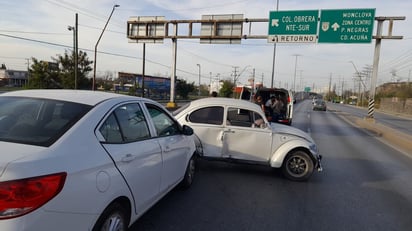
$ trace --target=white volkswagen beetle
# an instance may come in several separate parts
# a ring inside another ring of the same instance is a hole
[[[50,230],[69,231],[78,230],[107,231],[125,231],[139,217],[155,203],[178,184],[187,187],[192,183],[195,167],[194,155],[196,150],[191,127],[181,126],[163,106],[151,100],[136,97],[93,91],[55,90],[24,90],[1,94],[0,100],[0,226],[3,231]]]
[[[216,98],[212,97],[193,101],[176,110],[173,114],[180,123],[191,126],[198,138],[198,146],[202,146],[203,152],[201,156],[205,158],[267,165],[276,168],[282,168],[282,171],[286,177],[292,180],[300,181],[307,180],[312,174],[315,168],[321,172],[321,156],[318,152],[316,144],[308,134],[298,129],[288,126],[276,123],[269,123],[260,107],[253,103],[243,100],[224,98]]]

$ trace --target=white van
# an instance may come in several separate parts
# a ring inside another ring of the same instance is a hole
[[[279,99],[283,101],[283,108],[281,112],[281,116],[279,117],[277,121],[271,121],[284,124],[291,125],[292,121],[294,100],[292,92],[286,89],[282,88],[261,88],[257,89],[256,93],[252,95],[252,90],[244,86],[239,97],[244,100],[249,100],[256,103],[256,99],[259,95],[263,98],[263,102],[265,102],[271,98],[272,96],[279,97]]]

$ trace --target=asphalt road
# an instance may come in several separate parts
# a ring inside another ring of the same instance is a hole
[[[262,166],[241,165],[218,162],[199,161],[195,182],[189,190],[175,189],[153,207],[131,227],[131,231],[212,230],[260,231],[265,230],[371,230],[410,230],[412,226],[412,160],[408,156],[385,144],[372,134],[349,124],[333,111],[312,111],[310,101],[305,101],[295,105],[293,126],[309,132],[317,143],[323,156],[324,171],[313,175],[307,182],[293,182],[283,178],[280,172]]]
[[[395,129],[408,135],[412,135],[412,116],[407,117],[404,115],[384,113],[383,112],[375,111],[374,116],[375,120],[380,123],[384,125]],[[367,117],[368,113],[366,108],[362,108],[349,105],[341,104],[328,104],[335,110],[343,111],[355,116],[361,118]]]

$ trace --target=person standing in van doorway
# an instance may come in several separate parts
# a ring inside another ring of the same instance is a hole
[[[282,101],[282,99],[281,101],[278,95],[275,99],[275,102],[273,104],[273,117],[272,115],[273,121],[275,121],[276,122],[280,117],[282,110],[282,109],[284,105]]]
[[[271,108],[267,108],[265,105],[265,101],[264,103],[262,96],[258,96],[255,103],[259,105],[264,113],[266,117],[269,122],[272,121],[272,115],[271,110],[272,112]]]
[[[259,105],[261,108],[264,113],[265,111],[265,105],[263,101],[263,98],[260,96],[259,96],[256,98],[256,102],[255,103]]]

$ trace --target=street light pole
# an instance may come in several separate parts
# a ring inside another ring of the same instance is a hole
[[[116,7],[118,7],[121,5],[115,4],[113,7],[109,17],[98,39],[95,46],[94,55],[94,70],[93,77],[92,88],[93,92],[95,90],[96,76],[96,67],[97,51],[97,47],[102,36],[109,22]]]
[[[68,30],[71,31],[73,31],[73,48],[74,66],[74,89],[77,89],[77,77],[78,63],[77,42],[77,32],[76,27],[70,26],[68,26]],[[77,17],[77,14],[76,15]]]
[[[201,66],[202,65],[198,64],[197,63],[199,74],[198,73],[199,80],[198,84],[199,82],[198,92],[198,96],[200,96],[200,92],[201,78]]]

